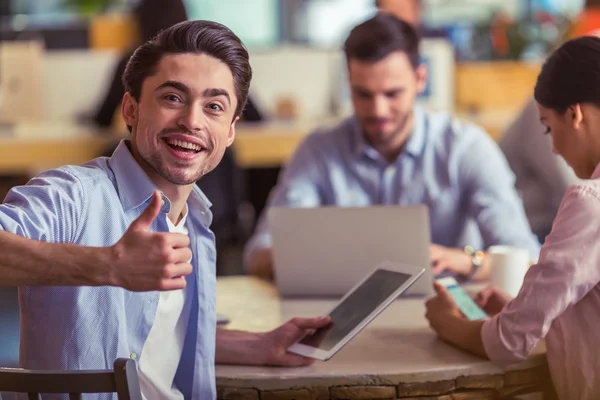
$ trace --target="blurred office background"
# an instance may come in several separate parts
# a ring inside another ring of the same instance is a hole
[[[223,215],[223,227],[215,226],[219,243],[219,274],[241,274],[241,249],[286,158],[308,129],[351,113],[340,47],[351,27],[374,14],[376,10],[373,0],[186,0],[185,5],[189,19],[208,19],[224,23],[240,36],[250,50],[254,76],[251,93],[256,112],[246,123],[234,148],[229,170],[217,180],[223,204],[229,202]],[[11,186],[22,183],[41,170],[67,163],[80,163],[107,150],[117,137],[126,135],[117,113],[109,128],[94,126],[91,117],[102,101],[119,59],[139,38],[138,26],[131,12],[137,0],[0,0],[0,195],[2,199]],[[431,81],[420,101],[433,108],[444,109],[483,126],[497,140],[531,94],[540,63],[547,52],[567,36],[583,7],[584,0],[422,0],[423,58],[430,70]],[[15,289],[0,289],[0,365],[14,365],[17,359],[18,339],[18,312]]]

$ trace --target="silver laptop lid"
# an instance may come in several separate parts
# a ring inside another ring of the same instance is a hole
[[[388,261],[426,267],[426,272],[405,294],[410,295],[432,295],[432,276],[430,264],[430,235],[427,206],[421,205],[407,206],[391,205],[389,206],[296,208],[280,207],[270,208],[268,216],[272,235],[274,268],[276,284],[282,296],[309,296],[338,297],[344,294],[382,261]]]

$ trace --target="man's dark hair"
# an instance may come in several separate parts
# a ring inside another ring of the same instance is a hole
[[[544,107],[554,110],[559,113],[564,113],[569,107],[579,103],[589,103],[600,106],[600,57],[600,38],[593,36],[583,36],[566,42],[552,54],[548,58],[543,65],[535,86],[534,93],[535,100]]]
[[[371,62],[376,62],[386,57],[392,53],[398,51],[405,53],[413,67],[417,68],[420,63],[420,59],[419,48],[420,38],[415,28],[410,24],[386,13],[378,13],[377,15],[353,28],[344,44],[344,50],[347,60],[355,59],[360,61]]]
[[[239,38],[228,28],[218,23],[210,21],[198,20],[194,21],[184,21],[160,32],[157,36],[138,47],[129,60],[122,78],[125,90],[130,93],[133,98],[139,101],[141,94],[142,85],[146,78],[155,74],[157,67],[163,56],[170,54],[205,54],[221,61],[229,67],[233,75],[235,94],[238,102],[235,112],[234,118],[241,115],[247,100],[252,73],[247,50]]]

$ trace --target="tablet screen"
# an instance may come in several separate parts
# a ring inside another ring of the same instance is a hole
[[[411,275],[388,270],[378,269],[358,287],[341,303],[330,312],[331,323],[325,327],[317,330],[312,334],[305,337],[299,343],[326,351],[330,351],[354,329],[403,284],[410,279]]]

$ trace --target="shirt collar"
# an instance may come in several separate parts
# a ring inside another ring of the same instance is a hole
[[[189,209],[187,205],[187,203],[184,204],[184,209],[178,224],[176,225],[167,217],[166,219],[170,229],[175,230],[185,225],[187,218]]]
[[[421,156],[425,147],[426,127],[426,114],[423,108],[420,106],[415,105],[413,110],[414,116],[414,126],[413,131],[409,137],[403,152],[415,158]],[[377,151],[366,141],[361,127],[356,117],[353,117],[352,129],[355,142],[355,151],[357,155],[365,155],[370,158],[376,159],[381,157]]]
[[[595,169],[591,177],[592,179],[596,179],[600,178],[600,164],[598,164]]]
[[[148,176],[131,154],[130,147],[130,140],[124,139],[120,143],[108,161],[110,167],[115,177],[118,194],[120,200],[123,206],[126,211],[139,207],[149,201],[154,191],[158,189],[154,183]],[[194,186],[188,200],[189,207],[193,210],[197,206],[202,210],[208,211],[212,204],[196,184]],[[164,205],[162,207],[162,212],[170,212],[170,200],[163,194]]]

